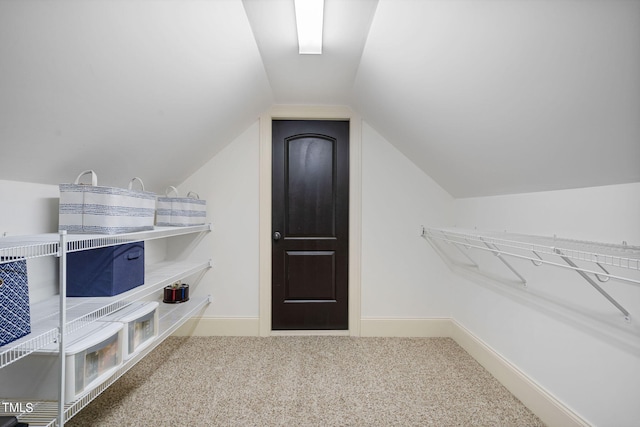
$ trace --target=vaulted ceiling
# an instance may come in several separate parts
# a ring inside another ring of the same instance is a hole
[[[0,10],[0,179],[57,184],[71,181],[83,169],[96,169],[101,185],[125,186],[133,176],[140,176],[152,192],[182,181],[228,144],[272,104],[347,105],[455,197],[465,197],[640,182],[640,0],[325,0],[324,54],[299,56],[297,50],[293,0],[2,0]]]

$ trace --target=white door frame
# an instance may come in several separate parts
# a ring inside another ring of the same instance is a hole
[[[276,105],[260,116],[260,145],[259,156],[260,160],[259,245],[259,318],[260,336],[272,336],[271,314],[272,242],[272,120],[279,119],[350,120],[349,176],[349,266],[348,270],[349,290],[349,325],[348,334],[352,336],[360,336],[361,290],[361,181],[362,119],[348,107],[336,106],[296,106]],[[308,335],[332,334],[332,331],[307,331]],[[334,332],[344,334],[344,330]]]

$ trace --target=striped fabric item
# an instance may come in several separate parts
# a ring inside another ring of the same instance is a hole
[[[98,186],[95,172],[91,171],[82,172],[73,184],[60,184],[59,230],[66,230],[71,233],[113,234],[149,230],[154,228],[155,204],[156,197],[155,193],[144,191],[144,185],[139,178],[132,179],[128,189]],[[92,174],[92,185],[78,183],[81,177],[86,174]],[[140,182],[143,191],[136,191],[131,188],[136,180]]]
[[[166,192],[166,197],[157,197],[156,225],[161,226],[184,226],[203,225],[206,221],[206,201],[199,199],[199,196],[193,192],[189,192],[186,197],[178,197],[176,187],[169,187]],[[177,197],[168,197],[173,191]]]

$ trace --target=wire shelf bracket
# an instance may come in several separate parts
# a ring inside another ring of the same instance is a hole
[[[625,241],[621,245],[566,239],[509,233],[485,232],[452,228],[428,228],[420,225],[420,236],[428,240],[441,255],[450,258],[440,247],[436,241],[442,241],[453,246],[472,262],[474,268],[480,269],[479,265],[470,257],[467,250],[473,249],[492,252],[527,288],[527,280],[505,258],[505,256],[531,261],[534,266],[548,265],[572,270],[576,272],[623,314],[625,321],[631,322],[631,313],[598,284],[596,280],[603,283],[613,279],[640,286],[640,281],[635,276],[640,270],[640,247],[627,245]],[[592,268],[581,267],[578,263],[591,264]],[[468,266],[465,262],[459,265]],[[618,268],[621,272],[613,271]]]
[[[470,255],[461,248],[458,243],[452,242],[451,242],[462,255],[467,258],[470,262],[472,267],[477,268],[479,268],[479,265],[472,259]]]
[[[555,249],[556,253],[569,265],[575,269],[575,271],[610,302],[624,315],[625,321],[630,322],[630,313],[610,295],[596,283],[584,272],[570,259],[566,257],[560,249]]]
[[[493,243],[491,245],[485,241],[482,237],[478,238],[491,250],[496,257],[515,274],[526,288],[527,283],[525,278],[520,274],[518,272],[514,267],[503,258],[499,248]]]

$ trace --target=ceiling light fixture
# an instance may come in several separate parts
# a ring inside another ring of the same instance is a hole
[[[294,0],[299,49],[299,54],[322,54],[323,13],[324,7],[324,0]]]

